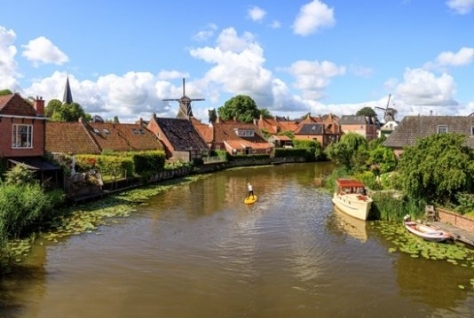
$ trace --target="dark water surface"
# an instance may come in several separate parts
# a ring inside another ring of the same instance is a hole
[[[474,317],[474,289],[469,286],[469,279],[474,277],[474,269],[453,265],[444,261],[434,261],[411,257],[402,252],[388,253],[389,244],[380,232],[369,224],[355,220],[333,210],[330,194],[314,186],[314,179],[330,169],[324,164],[300,164],[239,169],[217,173],[187,185],[178,186],[151,199],[128,218],[112,219],[113,225],[101,227],[98,232],[73,236],[57,243],[39,240],[27,264],[31,266],[21,274],[6,280],[1,288],[2,302],[0,315],[20,317],[444,317]],[[252,182],[259,201],[250,207],[243,204],[247,182]]]

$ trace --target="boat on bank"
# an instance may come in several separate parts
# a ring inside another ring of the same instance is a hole
[[[373,200],[367,193],[365,185],[360,181],[354,179],[344,178],[338,178],[336,181],[336,185],[332,200],[333,204],[341,211],[351,216],[361,220],[367,220],[372,204]]]
[[[448,232],[441,229],[433,225],[424,224],[416,221],[412,221],[409,215],[404,216],[404,224],[406,229],[411,233],[424,239],[424,240],[436,242],[442,242],[448,240],[453,239],[453,235]]]

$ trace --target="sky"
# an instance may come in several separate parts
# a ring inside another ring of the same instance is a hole
[[[41,97],[47,102],[54,98],[62,101],[66,81],[69,77],[74,102],[79,103],[87,113],[107,119],[118,117],[121,123],[132,123],[141,118],[148,121],[153,114],[163,117],[176,117],[179,103],[162,99],[178,99],[183,95],[182,78],[186,79],[186,95],[192,99],[205,99],[192,102],[193,115],[204,122],[208,122],[208,110],[219,108],[235,95],[249,95],[259,107],[268,109],[272,115],[300,118],[309,112],[314,116],[327,114],[350,115],[367,106],[374,108],[381,120],[386,106],[397,109],[397,121],[408,115],[468,115],[474,112],[474,0],[226,0],[132,0],[34,0],[2,0],[0,18],[0,89],[9,89],[26,97]]]

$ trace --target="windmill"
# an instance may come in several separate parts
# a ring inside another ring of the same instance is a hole
[[[384,122],[386,123],[390,121],[395,121],[395,116],[397,112],[398,111],[394,108],[388,106],[390,105],[391,94],[389,94],[387,103],[386,108],[378,107],[374,107],[376,108],[384,111]]]
[[[161,101],[178,101],[179,103],[179,108],[177,116],[177,118],[188,119],[193,116],[191,105],[191,102],[196,101],[203,101],[206,99],[192,99],[185,95],[185,78],[183,78],[183,95],[181,98],[177,99],[164,99]]]

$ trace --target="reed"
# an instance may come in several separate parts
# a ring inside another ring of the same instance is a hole
[[[394,192],[384,192],[374,192],[372,196],[374,200],[372,207],[372,214],[375,219],[379,219],[385,221],[394,222],[398,222],[402,221],[404,216],[408,214],[414,218],[424,217],[424,210],[425,202],[417,201],[410,199],[396,197]]]

